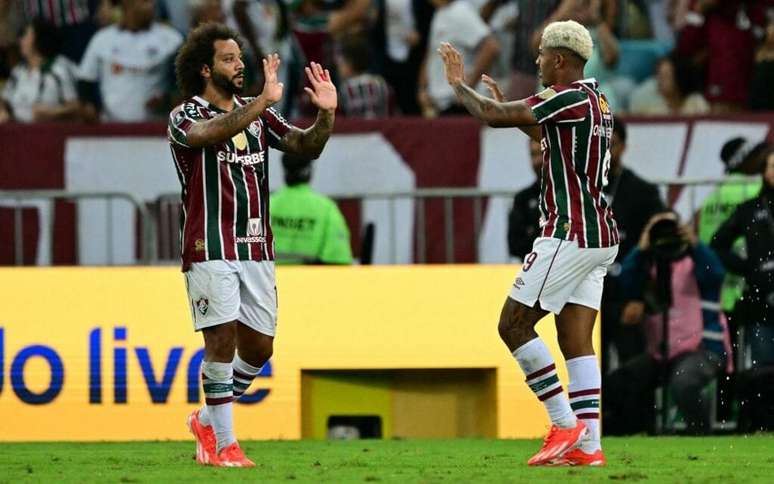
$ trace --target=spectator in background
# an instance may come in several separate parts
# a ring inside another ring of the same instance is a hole
[[[543,28],[554,20],[567,20],[572,0],[544,0],[540,1],[528,0],[511,0],[516,4],[518,12],[514,28],[515,38],[511,58],[511,77],[507,91],[509,99],[521,99],[534,95],[538,88],[537,68],[535,64],[535,60]]]
[[[744,327],[744,333],[741,370],[737,375],[736,391],[743,404],[740,408],[739,429],[746,432],[765,430],[774,430],[774,183],[774,151],[768,149],[760,170],[763,175],[763,185],[757,197],[740,204],[728,220],[722,225],[713,238],[712,245],[729,271],[744,277],[745,287],[742,298],[737,302],[734,312],[737,327]],[[743,236],[747,257],[740,256],[734,248],[734,241]]]
[[[353,260],[351,251],[349,230],[344,219],[335,202],[327,197],[314,191],[309,185],[312,173],[312,160],[285,153],[282,159],[286,186],[271,195],[271,224],[274,235],[276,264],[351,264]]]
[[[518,192],[515,196],[508,220],[508,242],[509,252],[512,257],[523,259],[525,255],[532,251],[532,244],[539,234],[540,226],[540,214],[539,201],[541,190],[540,186],[543,161],[543,155],[540,142],[530,138],[529,143],[530,163],[536,178],[532,185]]]
[[[365,25],[371,4],[369,0],[299,0],[290,4],[293,35],[299,46],[303,57],[309,62],[314,62],[324,65],[335,65],[335,38],[347,33],[357,33],[365,30]],[[288,95],[294,98],[294,103],[300,115],[315,115],[317,110],[303,93],[303,83],[299,83],[298,89],[294,92],[287,90]],[[334,84],[339,82],[334,72]]]
[[[621,286],[621,261],[639,241],[643,230],[653,215],[665,210],[657,187],[641,178],[633,171],[625,166],[623,161],[628,135],[626,124],[619,117],[615,122],[610,151],[611,159],[608,183],[603,189],[605,196],[615,215],[620,237],[619,251],[615,261],[608,270],[605,280],[601,306],[602,336],[602,367],[604,375],[610,369],[613,349],[618,361],[623,363],[642,353],[645,344],[644,335],[640,327],[621,324],[622,311],[627,299],[625,292]]]
[[[757,32],[762,32],[767,22],[766,9],[772,6],[771,0],[693,0],[690,11],[685,15],[685,24],[678,36],[677,50],[680,55],[692,58],[695,64],[704,68],[706,73],[704,77],[705,95],[711,106],[713,112],[725,112],[738,111],[748,104],[749,90],[752,73]]]
[[[750,88],[749,108],[754,111],[770,111],[774,110],[774,78],[774,14],[774,10],[769,12],[769,22],[766,28],[766,32],[764,40],[757,50],[755,56],[755,61]]]
[[[572,18],[585,25],[589,30],[595,47],[591,57],[587,63],[584,72],[587,77],[596,79],[600,84],[600,88],[605,94],[614,111],[628,111],[628,97],[634,86],[634,80],[616,73],[615,68],[618,63],[620,50],[618,41],[609,23],[604,20],[602,0],[589,0],[580,2]]]
[[[7,79],[13,66],[18,63],[18,51],[16,43],[19,31],[21,27],[19,15],[15,0],[0,0],[0,82]]]
[[[337,57],[337,67],[340,78],[339,91],[340,101],[339,108],[344,116],[368,118],[386,117],[391,114],[391,98],[389,86],[381,76],[367,72],[369,61],[369,46],[365,38],[358,35],[351,35],[342,38],[339,44],[339,53]]]
[[[754,366],[759,365],[774,366],[774,152],[769,147],[764,162],[759,169],[763,176],[762,187],[757,197],[740,204],[729,218],[720,227],[712,239],[712,246],[717,252],[728,271],[744,277],[745,283],[743,295],[734,309],[738,324],[746,326],[745,337],[745,345],[749,347],[749,353],[744,355]],[[735,242],[743,236],[746,257],[742,257],[733,248]]]
[[[761,182],[747,183],[741,181],[746,177],[758,174],[767,146],[765,142],[755,143],[739,136],[726,142],[721,149],[720,158],[725,166],[726,180],[718,186],[704,201],[699,213],[699,239],[706,244],[710,244],[713,237],[722,224],[728,220],[740,204],[755,197],[761,190]],[[736,334],[737,318],[734,314],[735,305],[742,296],[744,287],[744,279],[730,271],[726,277],[721,294],[721,307],[729,317],[732,334]],[[744,241],[741,237],[734,242],[734,252],[740,256],[744,253]]]
[[[491,29],[499,45],[499,53],[489,72],[492,78],[496,79],[504,92],[510,92],[511,72],[510,66],[516,37],[515,28],[519,12],[517,2],[509,0],[466,0],[477,8],[482,18]]]
[[[14,67],[2,92],[2,105],[0,105],[0,121],[37,122],[72,119],[78,115],[78,106],[74,75],[74,64],[59,53],[60,41],[56,27],[42,19],[36,19],[27,25],[20,40],[20,49],[23,62]]]
[[[419,114],[419,109],[416,98],[416,88],[419,66],[417,57],[420,35],[417,29],[417,20],[415,14],[415,4],[426,0],[376,0],[377,18],[371,32],[374,47],[378,56],[376,60],[376,66],[382,74],[395,93],[397,105],[403,114]]]
[[[101,111],[103,120],[123,122],[138,122],[161,118],[172,103],[168,98],[173,84],[172,65],[174,55],[182,43],[182,35],[172,28],[154,21],[154,0],[121,0],[122,17],[119,23],[102,29],[92,38],[79,68],[79,78],[86,83],[82,91],[82,98],[92,111]]]
[[[35,19],[40,18],[54,25],[59,29],[61,42],[60,47],[60,53],[66,56],[73,62],[79,62],[89,41],[98,28],[94,18],[99,4],[98,0],[56,0],[38,1],[18,0],[24,20],[27,24]]]
[[[466,0],[431,0],[436,9],[431,25],[427,50],[420,74],[417,98],[425,116],[467,114],[467,110],[457,102],[456,95],[446,80],[442,60],[436,52],[442,42],[450,42],[461,52],[464,64],[471,66],[465,81],[470,86],[474,88],[478,85],[482,75],[491,68],[499,52],[499,44],[488,26],[481,18],[478,12]]]
[[[223,5],[227,24],[242,35],[246,42],[245,52],[243,56],[246,67],[246,78],[247,86],[244,93],[259,93],[263,85],[262,70],[259,65],[260,59],[271,53],[278,53],[282,61],[279,68],[278,79],[285,87],[285,92],[292,93],[297,92],[301,83],[300,74],[303,70],[303,65],[299,60],[300,52],[298,48],[294,48],[290,31],[288,7],[283,0],[224,0]],[[292,113],[293,96],[283,96],[281,103],[281,112]]]
[[[650,430],[654,420],[654,403],[653,392],[667,366],[669,392],[686,422],[688,434],[706,434],[711,432],[709,399],[702,396],[702,389],[724,369],[731,370],[732,366],[730,343],[724,316],[717,307],[724,273],[723,265],[712,249],[698,241],[690,226],[678,226],[677,216],[671,212],[654,215],[644,229],[639,244],[624,258],[621,276],[622,282],[631,299],[624,310],[624,324],[643,325],[647,338],[647,352],[627,362],[608,376],[603,389],[604,426],[607,434],[629,434]],[[664,362],[660,345],[662,341],[662,312],[669,298],[668,361]],[[658,281],[655,268],[657,260],[664,260],[671,268],[671,280],[665,283]],[[672,294],[665,298],[664,290]]]
[[[185,37],[193,26],[192,19],[192,13],[194,8],[198,2],[195,0],[156,0],[156,18],[160,20],[168,23]]]
[[[189,30],[195,28],[201,24],[206,23],[222,23],[226,22],[226,15],[225,15],[221,0],[192,0],[190,5],[191,9],[191,22]]]
[[[708,103],[697,89],[696,72],[687,60],[673,55],[662,59],[657,65],[655,77],[645,81],[632,93],[629,111],[633,114],[646,115],[695,115],[708,113],[711,109]]]

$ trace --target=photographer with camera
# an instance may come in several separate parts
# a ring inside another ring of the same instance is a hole
[[[719,297],[725,272],[719,257],[706,245],[699,242],[691,227],[679,224],[678,216],[671,211],[653,215],[644,229],[638,245],[629,252],[622,264],[621,282],[630,300],[624,308],[622,318],[624,324],[643,324],[646,336],[647,352],[630,360],[611,374],[605,382],[603,399],[604,423],[607,434],[627,434],[653,430],[654,416],[654,389],[666,383],[670,396],[686,420],[688,434],[705,434],[711,432],[709,400],[702,395],[703,388],[725,368],[730,371],[732,362],[729,335],[724,315],[720,312]]]
[[[741,204],[718,230],[712,240],[712,248],[716,251],[728,271],[744,277],[745,287],[742,297],[736,305],[735,314],[738,324],[744,328],[743,354],[747,371],[739,374],[739,398],[746,402],[740,414],[740,426],[741,430],[774,429],[774,317],[774,151],[770,148],[761,166],[763,185],[757,197]],[[741,257],[733,250],[734,242],[740,237],[744,237],[746,257]]]

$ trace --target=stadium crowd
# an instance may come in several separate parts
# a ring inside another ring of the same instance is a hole
[[[616,114],[662,115],[773,109],[774,99],[768,86],[774,82],[774,0],[335,0],[59,0],[44,2],[32,0],[0,0],[0,78],[3,84],[0,120],[21,122],[63,120],[147,121],[162,118],[179,98],[174,85],[173,57],[187,31],[203,21],[225,22],[243,34],[249,82],[247,94],[259,92],[262,81],[257,59],[269,52],[278,52],[283,60],[282,78],[288,88],[281,109],[291,117],[307,114],[312,110],[303,94],[302,66],[311,61],[331,67],[341,94],[340,114],[371,118],[397,114],[433,116],[462,112],[444,78],[439,57],[432,55],[442,39],[459,47],[470,67],[468,83],[484,89],[478,79],[485,72],[495,79],[508,100],[532,95],[538,85],[534,61],[542,27],[555,20],[574,19],[589,27],[597,47],[585,73],[598,79]]]

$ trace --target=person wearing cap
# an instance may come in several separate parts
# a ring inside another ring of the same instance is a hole
[[[312,160],[288,154],[284,154],[282,160],[284,171],[285,187],[273,193],[270,198],[272,228],[274,233],[276,264],[352,264],[353,260],[350,244],[350,234],[344,218],[334,201],[312,189],[310,183],[312,172]]]
[[[730,217],[739,204],[754,197],[761,189],[760,181],[744,183],[745,178],[759,173],[758,168],[761,162],[761,157],[766,147],[766,142],[756,143],[741,137],[735,137],[724,144],[720,153],[720,157],[725,166],[725,172],[728,177],[727,181],[720,184],[704,201],[699,213],[698,234],[701,242],[709,244],[720,226]],[[721,307],[729,316],[732,329],[736,327],[736,322],[734,316],[734,307],[742,294],[744,286],[743,278],[735,274],[728,273],[721,294]],[[744,243],[741,239],[735,242],[735,249],[739,254]]]
[[[607,269],[616,259],[620,237],[612,210],[602,191],[607,184],[611,160],[610,148],[614,122],[609,102],[595,79],[584,78],[584,69],[594,49],[589,30],[572,20],[551,22],[542,32],[538,56],[535,62],[545,90],[526,99],[506,102],[480,95],[467,82],[463,55],[447,42],[440,43],[439,53],[444,65],[446,79],[460,104],[477,119],[492,127],[516,127],[541,144],[543,155],[540,198],[541,232],[524,261],[501,311],[498,329],[501,338],[525,375],[528,386],[544,406],[552,425],[540,451],[526,462],[531,466],[577,465],[600,466],[606,462],[601,446],[599,421],[601,385],[600,367],[592,343],[593,330],[599,309]],[[549,311],[555,315],[558,344],[566,362],[569,381],[567,397],[559,379],[554,358],[534,327]],[[469,74],[477,74],[478,64]]]

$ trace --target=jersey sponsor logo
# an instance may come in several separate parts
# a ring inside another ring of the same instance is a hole
[[[247,166],[260,164],[264,162],[264,152],[261,152],[244,155],[238,155],[235,153],[231,153],[223,151],[218,151],[217,156],[218,163],[219,162],[235,163]]]
[[[593,131],[593,135],[596,136],[603,136],[606,138],[612,138],[613,127],[607,127],[599,125],[594,125]]]
[[[208,300],[207,298],[203,297],[202,296],[199,300],[195,301],[195,305],[197,309],[202,315],[202,316],[206,316],[209,307]]]
[[[263,236],[263,227],[261,221],[263,220],[259,217],[257,218],[250,218],[248,221],[248,231],[247,236]]]
[[[234,145],[238,150],[242,150],[246,149],[248,144],[246,135],[243,130],[231,138]]]
[[[235,239],[237,243],[266,243],[266,238],[263,236],[249,236],[245,237],[236,237],[236,239]]]

